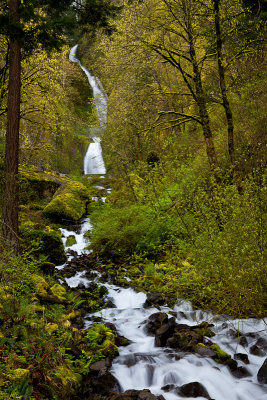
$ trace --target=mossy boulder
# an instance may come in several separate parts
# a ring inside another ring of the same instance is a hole
[[[20,199],[19,199],[21,204],[27,204],[27,203],[48,198],[51,198],[60,186],[61,184],[60,180],[54,176],[47,173],[39,173],[34,170],[30,170],[20,169],[19,173],[19,177]]]
[[[82,183],[75,181],[69,181],[71,182],[64,183],[57,191],[52,199],[44,209],[43,211],[44,215],[54,220],[59,221],[77,221],[85,214],[86,210],[86,206],[89,201],[89,193],[87,188]]]
[[[39,275],[34,274],[33,276],[32,274],[32,280],[35,287],[36,293],[39,296],[43,296],[47,294],[47,289],[48,291],[49,286],[45,279]]]
[[[47,262],[57,265],[63,264],[67,259],[61,237],[60,233],[53,230],[37,229],[33,228],[23,225],[20,229],[21,235],[25,242],[25,246],[31,248],[32,253],[40,259],[41,257],[46,258]]]
[[[66,242],[66,246],[69,247],[77,243],[77,242],[74,235],[70,235],[69,237],[68,235]]]

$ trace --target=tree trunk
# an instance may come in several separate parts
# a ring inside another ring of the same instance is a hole
[[[225,69],[223,63],[222,38],[221,32],[220,15],[220,11],[219,6],[220,0],[213,0],[214,18],[216,37],[216,42],[217,58],[219,78],[221,92],[223,105],[225,112],[227,122],[228,138],[228,152],[232,168],[231,177],[235,177],[238,189],[240,191],[242,190],[238,175],[238,169],[236,164],[235,155],[234,132],[234,128],[233,117],[230,104],[228,99],[227,92],[225,76]]]
[[[21,72],[21,50],[17,38],[15,37],[11,37],[9,50],[9,65],[8,102],[6,139],[5,152],[5,185],[4,194],[3,217],[3,234],[4,240],[8,246],[16,251],[18,248],[18,172],[19,150],[19,130],[20,108],[20,90],[21,80],[20,76]],[[19,23],[19,0],[9,0],[10,18],[10,22],[13,26]]]
[[[210,126],[210,121],[207,109],[205,94],[203,88],[200,70],[197,60],[196,53],[192,31],[192,23],[190,17],[191,16],[187,16],[187,30],[189,45],[189,52],[194,74],[195,92],[195,100],[197,104],[199,110],[199,114],[206,146],[206,150],[209,163],[210,167],[219,182],[218,169],[218,164],[217,157],[214,144],[213,137]]]

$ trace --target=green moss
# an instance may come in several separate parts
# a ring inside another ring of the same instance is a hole
[[[89,201],[89,195],[88,190],[82,183],[75,181],[71,181],[60,187],[55,194],[53,198],[50,202],[44,209],[43,213],[50,218],[57,220],[66,220],[77,221],[85,214],[87,202]]]
[[[61,297],[65,295],[66,293],[66,289],[62,286],[59,284],[54,284],[50,289],[52,293],[54,296]]]
[[[66,246],[69,247],[77,243],[77,242],[74,235],[70,235],[69,237],[68,235],[66,242]]]
[[[203,327],[204,328],[200,328],[194,329],[194,333],[195,332],[202,336],[211,337],[215,336],[215,334],[211,329]]]
[[[221,363],[219,362],[224,362],[230,359],[231,357],[228,353],[224,352],[217,344],[212,344],[210,347],[210,349],[214,351],[216,353],[217,357],[215,359],[216,362]]]
[[[45,330],[50,334],[51,334],[57,330],[58,328],[58,324],[54,323],[49,323],[45,326]]]
[[[49,262],[53,263],[57,265],[63,264],[67,259],[64,248],[61,238],[60,234],[53,230],[49,231],[28,227],[27,225],[23,225],[20,229],[20,232],[23,239],[25,239],[25,246],[30,247],[33,254],[37,256],[40,259],[45,258]]]
[[[33,169],[33,170],[20,169],[19,174],[19,183],[20,193],[19,191],[20,199],[20,203],[25,204],[34,201],[42,199],[51,198],[54,194],[61,184],[60,179],[51,175],[43,173],[39,173]]]
[[[13,372],[12,380],[23,380],[24,378],[29,376],[30,372],[28,369],[18,368],[16,369],[14,369]]]
[[[68,368],[65,366],[59,366],[58,369],[53,372],[53,374],[56,378],[60,379],[61,382],[64,387],[68,387],[71,386],[76,385],[80,382],[82,378],[80,374],[74,372],[69,368]]]

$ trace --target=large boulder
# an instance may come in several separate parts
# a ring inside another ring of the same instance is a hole
[[[178,394],[183,397],[194,397],[192,398],[202,397],[206,398],[210,400],[211,399],[209,395],[209,394],[204,386],[198,382],[192,382],[183,385],[177,389],[177,394]]]
[[[28,226],[25,223],[20,229],[21,236],[24,240],[25,244],[25,247],[30,247],[32,254],[36,255],[40,259],[41,254],[45,258],[47,262],[57,265],[63,264],[67,259],[64,248],[61,238],[61,234],[54,230],[46,230],[46,227],[38,229],[34,227]]]
[[[61,186],[57,191],[52,199],[44,209],[43,211],[44,215],[52,219],[53,220],[67,222],[78,221],[86,212],[86,207],[89,200],[89,193],[87,188],[82,183],[75,181],[70,181],[61,185]]]
[[[51,198],[60,186],[62,182],[56,177],[50,174],[46,173],[40,173],[36,171],[21,169],[19,175],[19,200],[20,204],[28,204],[29,202],[33,202],[44,199]]]
[[[145,327],[146,332],[150,334],[155,334],[156,330],[162,326],[163,325],[168,323],[168,316],[166,313],[162,312],[158,312],[151,315],[150,316],[147,321]]]

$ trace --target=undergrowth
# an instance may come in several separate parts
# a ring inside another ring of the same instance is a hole
[[[123,198],[125,186],[112,193],[105,204],[94,211],[91,216],[94,228],[91,237],[91,246],[98,255],[108,261],[137,266],[140,273],[136,279],[137,283],[156,291],[189,299],[198,307],[211,308],[215,311],[241,317],[260,317],[265,315],[266,311],[265,295],[266,291],[266,237],[265,233],[266,219],[266,189],[264,177],[259,180],[255,174],[243,179],[241,195],[235,185],[227,181],[220,185],[212,181],[204,171],[198,172],[184,165],[179,169],[168,169],[168,174],[162,172],[161,166],[145,170],[140,169],[130,176],[132,187],[135,193],[135,201],[126,205]]]
[[[68,293],[64,287],[55,282],[52,277],[43,277],[36,266],[36,261],[25,254],[15,257],[2,250],[0,261],[0,400],[61,399],[72,399],[79,398],[79,392],[83,379],[90,371],[90,365],[102,358],[116,354],[115,337],[112,331],[103,324],[97,324],[87,331],[73,327],[73,322],[80,318],[78,308],[84,301],[72,293]],[[76,348],[75,356],[71,350],[73,346]]]

